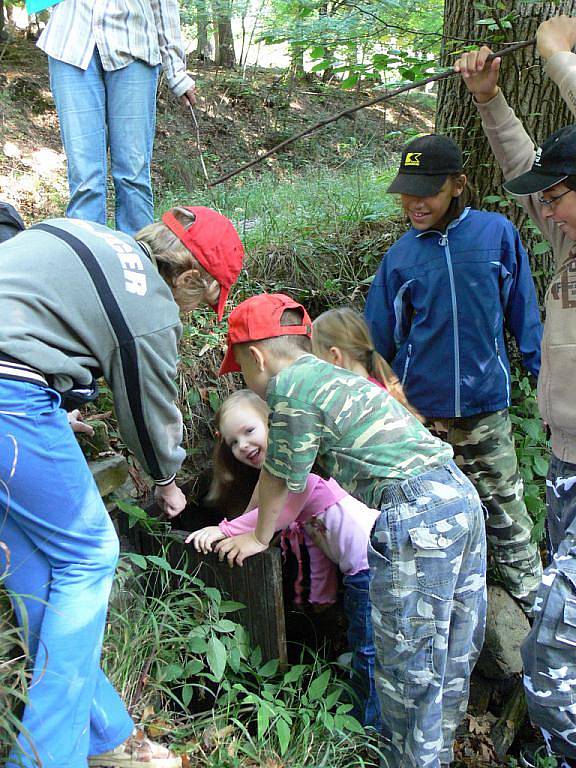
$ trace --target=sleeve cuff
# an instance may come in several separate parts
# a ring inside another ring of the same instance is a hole
[[[158,486],[165,486],[170,484],[175,480],[176,476],[175,472],[173,475],[168,478],[162,479],[154,480],[155,485]]]

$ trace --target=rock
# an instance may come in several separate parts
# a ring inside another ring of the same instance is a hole
[[[521,673],[522,667],[520,652],[521,645],[530,628],[527,617],[515,601],[502,587],[491,585],[488,588],[488,605],[486,635],[485,643],[476,667],[477,671],[490,680],[508,681],[512,677]]]
[[[128,463],[125,457],[120,455],[115,455],[88,462],[88,465],[93,475],[98,487],[101,496],[105,497],[121,486],[128,479]]]

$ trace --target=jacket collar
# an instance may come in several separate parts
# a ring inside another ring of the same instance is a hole
[[[416,234],[416,239],[426,235],[436,234],[437,235],[444,235],[450,230],[458,226],[468,215],[471,209],[468,205],[463,211],[459,217],[451,221],[446,229],[446,233],[441,231],[432,229],[423,231]]]

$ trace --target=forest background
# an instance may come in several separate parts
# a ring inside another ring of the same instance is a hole
[[[519,226],[529,254],[541,304],[551,268],[550,250],[533,224],[501,190],[501,177],[482,132],[476,111],[459,77],[446,79],[439,86],[417,87],[393,100],[362,110],[294,143],[249,170],[215,187],[208,183],[327,116],[449,68],[460,52],[486,42],[494,49],[534,37],[539,22],[559,13],[576,14],[576,2],[513,0],[179,0],[190,69],[197,82],[199,98],[193,114],[179,106],[161,81],[153,172],[157,213],[175,204],[203,204],[217,208],[234,221],[247,249],[246,267],[234,295],[235,303],[260,290],[289,292],[315,313],[347,303],[361,309],[367,288],[384,252],[406,228],[396,200],[385,193],[404,143],[417,134],[436,130],[453,136],[464,148],[467,172],[483,208],[503,212]],[[377,764],[377,746],[360,735],[351,717],[343,677],[317,650],[287,671],[261,660],[236,618],[236,606],[164,557],[125,556],[120,568],[105,647],[104,665],[138,717],[157,735],[168,731],[194,766],[345,766]],[[0,23],[0,198],[16,204],[27,224],[64,213],[67,196],[65,165],[44,57],[33,42],[46,19],[26,16],[20,4],[4,0]],[[198,498],[205,489],[213,441],[212,420],[221,400],[241,382],[219,380],[216,375],[225,340],[225,324],[215,326],[212,314],[198,310],[186,325],[179,374],[180,403],[185,416],[187,460],[183,476]],[[504,60],[501,79],[503,91],[536,142],[572,120],[554,85],[548,82],[532,46]],[[542,536],[548,447],[538,418],[532,382],[515,366],[513,417],[517,448],[536,539]],[[26,699],[26,650],[8,621],[0,625],[0,753],[19,731],[18,706]],[[127,452],[116,429],[111,400],[106,393],[88,415],[97,435],[82,444],[89,459]],[[468,724],[474,747],[463,746],[459,755],[466,765],[496,764],[487,732],[473,718]],[[133,497],[124,506],[132,524],[155,525],[136,506],[147,481],[129,458]]]

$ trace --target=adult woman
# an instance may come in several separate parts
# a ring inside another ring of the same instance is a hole
[[[1,245],[0,296],[0,537],[10,552],[6,583],[12,595],[24,596],[14,602],[34,659],[33,682],[22,722],[33,744],[20,737],[24,754],[13,754],[7,765],[29,768],[41,761],[43,768],[86,768],[88,755],[92,764],[178,767],[180,759],[148,742],[124,745],[135,725],[99,665],[108,598],[118,554],[118,539],[61,406],[61,398],[93,397],[96,379],[102,374],[112,390],[117,417],[124,440],[156,482],[156,498],[166,514],[173,517],[183,510],[186,500],[173,479],[185,455],[180,445],[182,420],[174,401],[178,341],[181,330],[178,311],[188,311],[202,303],[212,304],[221,320],[226,297],[240,270],[244,250],[231,223],[213,210],[199,208],[176,208],[132,238],[94,223],[62,219],[45,222]],[[104,763],[97,757],[112,750]]]

